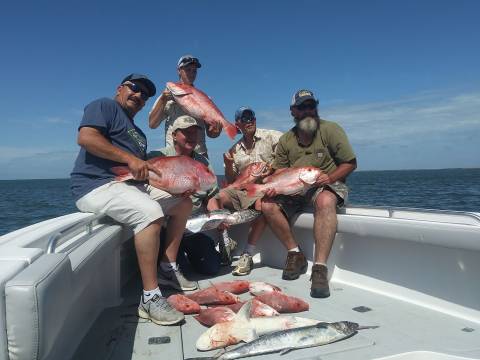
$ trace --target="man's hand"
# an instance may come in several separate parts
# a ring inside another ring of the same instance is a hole
[[[168,88],[165,88],[160,96],[163,101],[173,100],[174,99],[173,96]]]
[[[273,197],[277,196],[278,194],[275,188],[270,188],[266,189],[265,193],[264,193],[266,197],[272,198]]]
[[[135,157],[133,157],[128,161],[127,165],[135,180],[143,181],[144,180],[148,179],[149,173],[149,169],[150,165],[145,161]]]
[[[210,125],[209,125],[206,131],[208,137],[213,138],[215,138],[219,136],[222,130],[222,127],[220,123],[219,123],[216,122]]]
[[[189,190],[185,191],[185,192],[181,194],[181,196],[187,198],[185,197],[189,197],[193,195],[194,193],[195,195],[195,190]]]
[[[223,156],[225,165],[229,164],[233,164],[234,160],[230,153],[228,152],[224,153]]]
[[[332,181],[328,174],[324,173],[323,173],[316,179],[318,180],[314,183],[317,185],[322,185],[320,186],[331,184],[332,182]]]

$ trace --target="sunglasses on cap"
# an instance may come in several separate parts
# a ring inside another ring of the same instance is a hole
[[[294,107],[297,109],[301,111],[308,110],[313,110],[317,108],[317,104],[314,102],[304,102],[306,103],[302,103]]]
[[[198,68],[199,62],[200,61],[196,58],[194,57],[186,57],[182,59],[179,65],[179,67],[183,67],[184,66],[192,63],[196,65]]]
[[[121,84],[121,86],[125,86],[129,88],[132,92],[136,93],[140,93],[140,95],[143,101],[147,101],[149,97],[149,96],[145,91],[145,90],[141,88],[138,84],[130,82],[126,82],[126,83]]]

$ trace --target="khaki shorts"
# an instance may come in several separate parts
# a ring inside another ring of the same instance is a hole
[[[106,215],[121,223],[132,227],[135,235],[146,228],[152,222],[169,214],[170,210],[184,198],[176,197],[162,190],[153,187],[148,184],[143,184],[124,182],[112,181],[93,190],[85,195],[76,202],[76,206],[80,211]]]
[[[348,192],[349,190],[345,183],[338,181],[337,182],[321,187],[316,187],[307,191],[305,195],[296,195],[292,196],[282,195],[277,196],[273,199],[279,206],[287,218],[290,219],[296,214],[303,211],[308,205],[315,206],[315,201],[318,195],[323,191],[330,191],[336,195],[337,199],[337,209],[345,206],[348,200]]]
[[[231,200],[234,210],[243,210],[248,208],[254,205],[255,201],[263,196],[263,195],[251,197],[247,196],[247,192],[245,190],[229,189],[222,189],[221,192],[227,194]],[[216,197],[218,200],[218,193]]]

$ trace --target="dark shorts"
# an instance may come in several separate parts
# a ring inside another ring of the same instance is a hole
[[[335,183],[321,187],[312,188],[304,195],[296,195],[292,196],[282,195],[277,196],[273,199],[279,206],[284,214],[289,220],[297,214],[305,210],[309,206],[314,206],[317,196],[323,191],[329,191],[335,194],[337,198],[337,209],[345,206],[348,200],[348,192],[349,190],[345,183],[337,181]]]
[[[248,196],[246,190],[226,189],[222,189],[221,192],[227,194],[231,200],[234,210],[242,210],[247,209],[253,206],[256,200],[262,197],[262,195],[251,197]]]
[[[213,239],[206,235],[201,233],[183,236],[177,257],[177,262],[183,269],[188,266],[187,262],[189,263],[195,272],[206,275],[214,275],[219,272],[221,265],[221,260],[219,252],[215,249],[215,243]]]

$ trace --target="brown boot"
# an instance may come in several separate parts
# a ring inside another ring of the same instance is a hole
[[[282,279],[287,280],[294,280],[299,278],[300,274],[305,273],[307,269],[308,264],[306,258],[302,252],[292,252],[290,250],[287,254],[286,264],[282,274]]]
[[[312,268],[311,277],[310,279],[312,283],[311,288],[310,296],[316,298],[325,298],[330,296],[329,286],[328,282],[327,273],[328,275],[328,270],[327,266],[320,264],[314,264]]]

